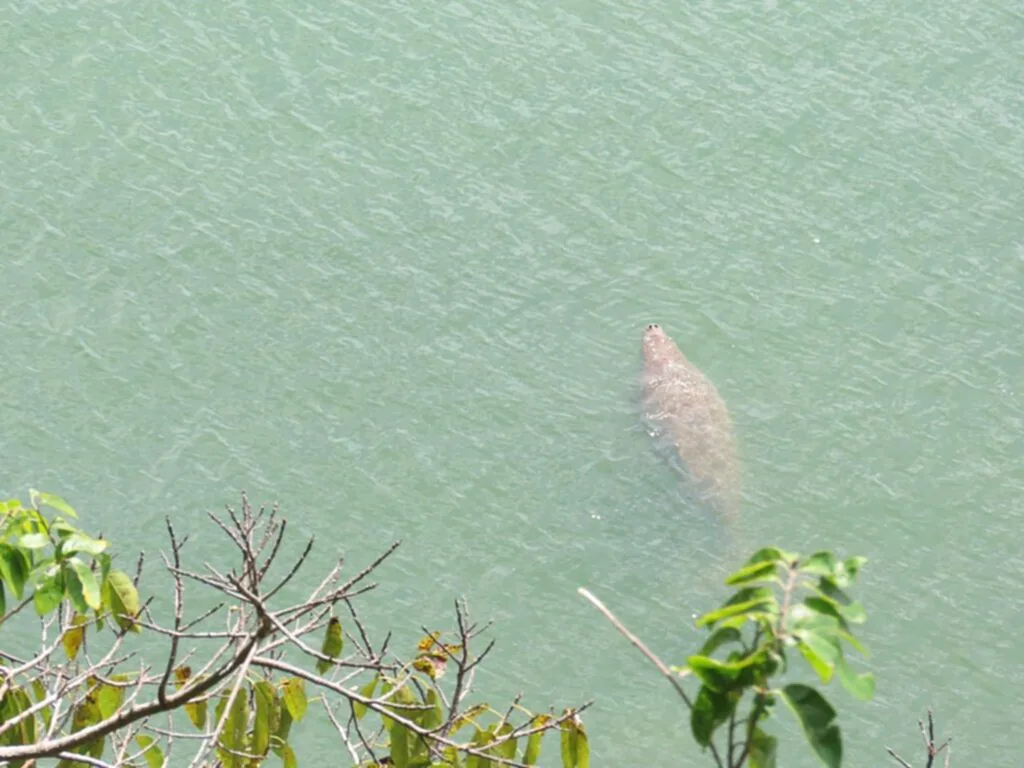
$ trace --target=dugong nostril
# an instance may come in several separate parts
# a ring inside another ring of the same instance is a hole
[[[653,323],[648,325],[646,329],[646,330],[651,331],[651,330],[655,330],[659,328],[658,324]]]

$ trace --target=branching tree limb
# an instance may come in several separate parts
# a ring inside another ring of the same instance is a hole
[[[209,518],[234,560],[226,570],[219,562],[188,565],[187,540],[166,520],[169,549],[162,562],[173,583],[171,614],[165,622],[137,593],[145,558],[139,558],[135,579],[114,569],[104,542],[79,533],[62,518],[48,521],[36,508],[18,508],[17,534],[34,546],[53,545],[57,556],[49,567],[31,551],[24,555],[27,569],[48,567],[80,579],[86,600],[54,594],[50,604],[33,598],[57,619],[57,639],[46,643],[47,621],[39,654],[22,660],[0,651],[10,664],[0,667],[0,764],[55,758],[100,768],[165,763],[175,745],[195,743],[192,765],[256,766],[274,753],[292,766],[297,758],[289,737],[291,724],[305,716],[310,697],[316,692],[353,765],[376,765],[386,754],[393,764],[455,764],[456,755],[484,757],[493,765],[524,766],[534,764],[543,734],[558,730],[580,750],[588,749],[579,715],[590,703],[558,714],[527,712],[516,700],[502,710],[467,705],[476,669],[493,647],[493,640],[476,653],[477,637],[488,628],[470,622],[465,604],[456,601],[454,636],[426,629],[413,657],[403,660],[388,653],[390,635],[375,643],[358,614],[357,602],[378,586],[369,579],[398,547],[398,541],[345,581],[341,560],[298,601],[281,601],[301,579],[316,541],[311,537],[294,559],[284,560],[286,522],[275,509],[253,509],[243,492],[241,507]],[[167,647],[155,662],[138,664],[132,635],[141,632],[167,639]],[[95,559],[92,564],[60,559],[73,535],[80,535]],[[191,594],[185,586],[197,587],[216,603],[190,619]],[[195,733],[174,727],[174,714],[183,712]],[[0,610],[0,622],[17,615],[31,598],[25,598],[7,614]],[[345,606],[347,632],[335,609]],[[379,724],[367,730],[368,716]],[[88,646],[103,647],[95,657]]]
[[[936,745],[934,722],[932,708],[927,710],[928,718],[927,728],[922,720],[918,721],[925,749],[926,759],[925,768],[933,768],[935,758],[944,751],[946,752],[944,763],[945,768],[949,768],[951,759],[951,746],[952,738],[948,738],[940,744]],[[887,752],[904,768],[912,768],[909,762],[902,758],[891,747],[886,747]]]

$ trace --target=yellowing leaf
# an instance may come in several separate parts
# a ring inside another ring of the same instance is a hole
[[[115,620],[122,630],[127,630],[137,633],[141,631],[141,627],[134,619],[138,615],[140,608],[138,593],[131,579],[124,572],[111,570],[108,574],[103,586],[103,602],[113,614]]]
[[[421,652],[425,652],[431,649],[436,644],[437,644],[441,636],[441,632],[433,632],[419,640],[417,646],[417,650]]]
[[[69,660],[74,660],[85,638],[85,625],[88,618],[80,614],[75,614],[71,622],[71,626],[64,634],[62,638],[62,644]]]
[[[191,702],[184,705],[186,713],[190,720],[197,729],[203,730],[206,726],[208,707],[208,699],[204,699]]]
[[[101,608],[101,591],[95,576],[89,566],[76,557],[72,557],[68,562],[80,583],[82,596],[86,605],[95,610]]]
[[[477,704],[467,710],[459,717],[454,721],[451,732],[453,734],[468,724],[474,723],[474,719],[490,710],[488,704]]]
[[[428,654],[423,654],[413,661],[413,667],[417,670],[426,674],[435,680],[443,676],[445,672],[448,659],[447,655],[441,654],[432,653]]]

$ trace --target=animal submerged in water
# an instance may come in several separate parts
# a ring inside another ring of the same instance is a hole
[[[730,415],[723,399],[713,384],[680,350],[676,344],[658,324],[649,324],[643,332],[643,413],[655,436],[671,443],[685,467],[700,500],[715,508],[729,522],[734,521],[739,499],[739,474],[736,445]]]

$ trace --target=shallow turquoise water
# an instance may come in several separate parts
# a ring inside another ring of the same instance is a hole
[[[0,11],[0,221],[4,386],[0,388],[2,492],[22,495],[30,485],[59,491],[128,549],[161,547],[164,514],[200,532],[203,511],[234,500],[239,489],[280,501],[298,532],[317,535],[320,568],[342,551],[362,563],[397,537],[405,541],[368,608],[372,624],[413,635],[420,623],[444,623],[457,594],[497,625],[496,665],[478,682],[491,700],[521,689],[537,708],[596,698],[588,720],[599,764],[702,765],[666,685],[574,591],[586,584],[672,662],[695,646],[688,618],[720,598],[721,530],[680,499],[677,479],[640,428],[634,402],[641,325],[660,321],[719,386],[735,416],[745,466],[744,542],[859,552],[871,558],[862,586],[879,695],[868,705],[835,693],[852,766],[883,762],[885,743],[914,755],[917,719],[930,704],[958,738],[958,754],[1012,763],[1015,690],[1022,681],[1019,527],[1024,470],[1021,333],[1024,316],[1024,92],[1019,79],[1024,21],[1011,5],[921,3],[912,9],[801,3],[388,3],[376,5],[311,3],[18,3]],[[311,727],[303,756],[315,761],[334,749],[329,731]],[[786,765],[813,764],[796,741],[786,744]],[[214,538],[198,540],[196,557],[216,557]]]

